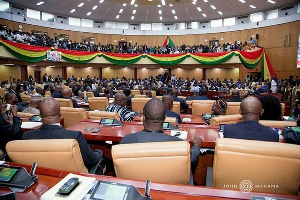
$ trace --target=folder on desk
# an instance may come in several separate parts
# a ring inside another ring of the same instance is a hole
[[[77,175],[70,173],[63,179],[49,190],[41,196],[41,200],[82,200],[84,196],[88,193],[89,189],[92,187],[95,180],[95,178],[93,177],[88,177]],[[79,184],[75,189],[75,190],[70,193],[70,194],[66,196],[62,195],[58,195],[57,193],[60,187],[65,183],[71,178],[73,178],[74,177],[79,178]]]

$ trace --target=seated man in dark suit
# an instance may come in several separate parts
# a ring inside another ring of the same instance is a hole
[[[63,90],[62,86],[58,85],[56,87],[55,85],[55,90],[51,96],[54,98],[63,98],[62,91]]]
[[[5,95],[5,99],[6,103],[13,105],[16,105],[18,107],[18,111],[21,112],[27,108],[28,108],[29,104],[28,102],[18,102],[18,100],[17,96],[13,93],[6,93]]]
[[[178,123],[182,123],[181,119],[179,114],[172,111],[171,110],[173,107],[173,97],[169,95],[164,95],[162,99],[163,102],[165,103],[167,111],[166,109],[166,116],[169,117],[174,117],[176,118]]]
[[[207,98],[207,89],[205,88],[203,88],[201,92],[200,92],[195,91],[193,94],[193,96],[187,97],[186,100],[209,100],[211,99]],[[199,93],[202,95],[200,96],[199,97]]]
[[[75,99],[71,98],[70,95],[70,91],[68,89],[64,89],[62,92],[63,98],[66,99],[71,99],[73,104],[73,108],[80,108],[80,107]]]
[[[179,102],[180,102],[180,108],[181,112],[185,112],[188,108],[188,106],[186,102],[181,98],[178,98],[179,92],[178,90],[174,89],[171,91],[171,96],[172,96],[174,101]]]
[[[79,131],[73,131],[67,130],[61,127],[60,122],[61,117],[59,104],[57,100],[51,97],[47,97],[41,102],[39,106],[43,124],[38,130],[28,131],[23,134],[22,139],[28,140],[29,139],[75,139],[78,141],[80,149],[85,166],[89,169],[95,164],[100,161],[103,155],[103,151],[99,150],[92,151],[88,145],[81,132]]]
[[[259,119],[263,112],[262,105],[258,99],[254,97],[247,97],[247,98],[243,100],[240,106],[240,112],[243,118],[243,122],[237,123],[238,124],[226,125],[224,128],[224,137],[227,138],[248,139],[251,140],[271,141],[278,142],[279,140],[279,136],[277,132],[273,129],[269,127],[266,127],[260,124],[259,123]]]
[[[227,102],[240,102],[243,100],[240,98],[240,94],[239,90],[235,89],[233,90],[232,91],[232,98],[227,100]]]
[[[161,100],[157,99],[150,99],[146,104],[143,109],[144,118],[143,122],[144,130],[140,132],[133,133],[125,136],[121,141],[120,144],[136,143],[157,142],[178,141],[182,141],[180,138],[163,133],[163,123],[165,119],[166,113],[166,109],[165,105]],[[191,163],[193,171],[196,168],[200,152],[200,148],[202,143],[202,137],[198,135],[194,135],[191,141],[193,145],[191,149]]]
[[[0,119],[0,149],[3,151],[5,151],[5,147],[8,142],[12,140],[16,140],[21,139],[22,135],[21,126],[22,123],[20,118],[17,115],[18,107],[12,104],[8,112],[7,108],[7,104],[3,104],[1,100],[0,101],[0,108],[1,112]],[[7,114],[10,111],[12,113],[13,117],[13,122],[12,124],[7,121],[9,118]]]

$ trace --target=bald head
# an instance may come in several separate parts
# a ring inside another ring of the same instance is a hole
[[[124,93],[116,93],[115,96],[115,104],[119,105],[124,107],[126,102],[126,97]]]
[[[167,109],[167,110],[171,110],[173,106],[173,97],[170,95],[164,95],[162,99],[163,103],[164,102]]]
[[[170,94],[173,96],[177,96],[176,97],[179,95],[179,91],[177,89],[173,89]]]
[[[262,108],[262,104],[261,103],[257,98],[253,97],[248,97],[242,101],[240,107],[240,113],[241,113],[243,117],[243,121],[259,121],[259,119],[263,112]]]
[[[62,94],[64,97],[70,97],[70,93],[69,89],[63,89]]]
[[[39,104],[40,114],[42,118],[43,122],[43,124],[49,124],[60,123],[60,107],[59,103],[56,99],[51,97],[47,97]]]
[[[145,118],[144,122],[144,126],[145,130],[152,131],[162,130],[163,126],[163,123],[165,119],[166,111],[166,107],[164,102],[158,99],[150,99],[146,104],[143,109],[143,113]]]

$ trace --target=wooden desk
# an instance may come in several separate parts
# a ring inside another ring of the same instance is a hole
[[[243,193],[239,191],[219,189],[209,188],[197,186],[182,185],[164,184],[156,183],[152,182],[150,194],[153,200],[208,200],[233,199],[251,199],[251,196],[258,196],[273,197],[291,199],[300,199],[300,196],[288,195],[284,195],[272,194],[249,192],[251,193]],[[38,181],[34,185],[29,188],[23,193],[16,193],[17,200],[37,200],[48,190],[56,184],[63,178],[71,172],[65,171],[45,168],[41,167],[37,167]],[[98,180],[102,180],[126,184],[135,186],[144,195],[145,182],[141,181],[127,180],[114,177],[79,173],[78,174],[85,176],[94,177]],[[0,195],[11,191],[6,188],[0,188]],[[30,167],[13,163],[9,163],[12,165],[17,166],[24,166],[30,172]]]
[[[88,121],[86,122],[82,122],[79,124],[74,125],[66,129],[73,130],[82,132],[86,140],[95,141],[105,141],[120,142],[123,137],[128,134],[141,131],[143,130],[143,125],[139,123],[140,124],[132,123],[126,123],[121,127],[111,127],[107,126],[105,127],[101,127],[101,131],[97,133],[92,133],[92,129],[91,131],[84,130],[88,127],[99,128],[98,122]],[[187,140],[190,140],[194,134],[201,135],[204,141],[202,147],[207,148],[214,148],[215,144],[215,140],[219,137],[218,127],[213,126],[186,124],[179,124],[179,130],[185,130],[189,133]],[[165,133],[170,134],[170,131],[165,131]]]

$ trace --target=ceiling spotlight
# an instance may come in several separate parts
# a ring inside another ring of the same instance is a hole
[[[213,5],[209,6],[213,9],[215,9],[217,8]]]
[[[126,6],[128,4],[124,3],[123,2],[123,6]]]
[[[238,0],[242,3],[245,3],[247,1],[243,0]]]
[[[42,0],[40,3],[39,1],[36,5],[38,6],[44,4],[44,2]]]
[[[164,5],[165,5],[165,0],[161,0],[161,4]]]
[[[175,10],[172,10],[172,13],[175,14]]]
[[[273,4],[277,3],[276,2],[272,0],[268,0],[269,3]]]
[[[89,12],[85,15],[89,15],[87,16],[91,15],[91,12]]]
[[[136,12],[136,10],[133,10],[133,14],[137,13]]]
[[[131,20],[133,20],[135,17],[136,16],[131,16]]]
[[[209,1],[207,0],[202,0],[207,3]]]
[[[174,6],[172,5],[174,4],[169,4],[170,7]]]
[[[121,9],[120,8],[119,13],[122,13],[123,11],[123,9]]]
[[[131,3],[129,4],[134,5],[135,1],[136,0],[131,0]]]
[[[163,19],[161,15],[160,18],[161,21]]]
[[[70,12],[72,13],[76,11],[76,9],[72,9]]]
[[[197,7],[197,10],[200,12],[203,10],[199,7]]]
[[[174,19],[178,19],[178,17],[176,16],[174,16]]]
[[[203,15],[202,13],[203,17],[207,17],[207,15],[203,13]]]
[[[95,6],[91,9],[96,10],[98,6]]]
[[[80,7],[81,7],[85,4],[83,3],[81,3],[77,6]]]
[[[117,15],[116,18],[117,19],[121,16],[119,15]]]
[[[253,5],[248,5],[252,8],[254,9],[257,8]]]
[[[162,14],[162,11],[160,10],[157,12],[160,14]]]
[[[224,14],[220,11],[217,12],[221,15],[222,15]]]
[[[156,5],[159,7],[161,7],[161,5]]]
[[[105,0],[100,0],[99,3],[103,3],[104,1]]]
[[[134,7],[138,7],[138,4],[135,4]]]

